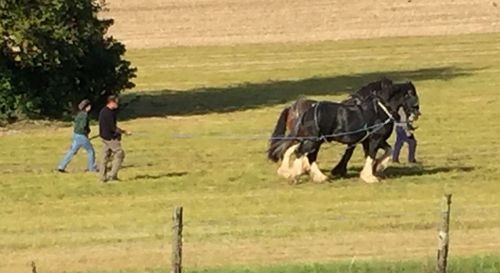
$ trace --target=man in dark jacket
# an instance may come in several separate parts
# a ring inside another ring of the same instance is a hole
[[[118,108],[118,97],[113,95],[107,98],[106,106],[100,111],[99,118],[99,134],[102,140],[103,144],[102,157],[99,168],[100,175],[100,179],[102,182],[113,181],[118,181],[118,172],[126,155],[121,146],[121,138],[122,134],[127,134],[127,132],[117,127],[116,109]],[[114,157],[109,175],[107,173],[107,165],[111,158],[112,155]]]
[[[88,171],[92,172],[96,172],[95,153],[93,147],[88,137],[90,132],[88,112],[91,110],[91,105],[90,100],[86,99],[80,102],[79,107],[80,112],[76,116],[74,120],[74,126],[72,144],[70,150],[66,154],[64,158],[58,166],[57,170],[60,172],[65,172],[65,169],[73,157],[78,151],[82,147],[86,150],[87,154],[88,162]]]

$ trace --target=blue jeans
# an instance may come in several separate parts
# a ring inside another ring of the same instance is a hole
[[[417,142],[413,134],[409,136],[408,136],[406,131],[401,127],[396,127],[396,142],[394,145],[393,157],[393,161],[399,161],[399,157],[400,153],[402,147],[405,142],[408,143],[408,161],[411,162],[416,162],[415,157]]]
[[[69,151],[66,154],[64,158],[60,163],[58,167],[59,170],[64,170],[78,150],[83,147],[87,151],[88,169],[90,171],[96,171],[95,154],[94,149],[88,137],[84,135],[74,133],[73,137],[71,147]]]

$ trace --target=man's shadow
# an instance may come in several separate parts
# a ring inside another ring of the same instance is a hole
[[[185,172],[176,172],[164,173],[156,175],[150,175],[146,174],[142,175],[137,175],[133,178],[130,180],[158,180],[164,178],[182,177],[187,175],[189,173],[184,171]]]

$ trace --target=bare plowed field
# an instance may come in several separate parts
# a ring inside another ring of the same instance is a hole
[[[146,0],[142,1],[132,0],[108,0],[109,11],[106,15],[116,19],[110,33],[122,40],[131,48],[145,48],[184,45],[208,45],[279,42],[299,42],[367,38],[394,36],[418,36],[489,32],[500,32],[500,6],[491,0],[448,0],[444,1],[428,0],[406,0],[402,1],[388,0],[373,1],[367,0],[250,0]]]

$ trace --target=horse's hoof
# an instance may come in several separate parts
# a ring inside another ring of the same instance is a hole
[[[371,175],[361,175],[360,178],[366,183],[372,184],[375,183],[379,183],[380,181],[380,179],[375,176]]]
[[[331,170],[331,172],[332,176],[337,177],[346,177],[347,175],[347,170],[345,169],[339,169],[335,168]]]
[[[382,166],[378,165],[375,169],[375,173],[378,174],[382,174],[387,168],[387,166]]]
[[[277,173],[278,175],[287,179],[291,176],[290,175],[289,171],[281,168],[280,167],[277,171]]]
[[[291,185],[297,185],[299,182],[298,178],[294,177],[296,178],[289,177],[291,178],[288,178],[288,184]]]
[[[323,183],[327,181],[328,179],[328,177],[324,175],[320,176],[315,176],[312,178],[313,182],[318,183]]]
[[[376,178],[370,178],[368,179],[363,179],[364,182],[369,184],[373,184],[381,182],[380,181],[380,180]]]

